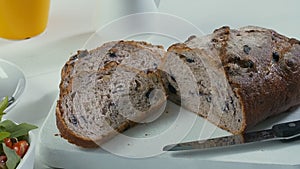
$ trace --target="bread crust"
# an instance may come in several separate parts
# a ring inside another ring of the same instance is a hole
[[[95,142],[89,139],[84,138],[79,136],[75,133],[69,129],[62,118],[61,114],[63,113],[63,112],[60,105],[61,105],[60,100],[57,101],[56,112],[56,122],[57,128],[58,128],[60,132],[60,136],[64,138],[70,142],[70,143],[75,144],[82,147],[89,148],[94,148],[99,147]]]

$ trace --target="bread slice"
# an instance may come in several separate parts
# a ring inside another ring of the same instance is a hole
[[[155,46],[144,42],[124,41],[116,41],[107,43],[96,49],[89,51],[79,51],[77,55],[71,57],[62,70],[60,89],[60,96],[57,102],[56,115],[57,126],[62,136],[70,142],[82,147],[97,147],[119,133],[141,121],[165,104],[166,99],[165,92],[157,72],[157,68],[165,52],[161,46]]]
[[[300,102],[300,43],[298,40],[281,35],[272,30],[258,27],[248,26],[236,30],[225,27],[215,30],[212,34],[199,38],[194,36],[189,38],[184,44],[176,44],[170,47],[163,64],[164,71],[162,73],[164,85],[169,95],[169,99],[181,104],[184,107],[206,118],[218,126],[235,134],[241,133],[265,119],[269,117],[285,111],[299,104]],[[193,75],[193,81],[185,82],[187,76]],[[187,86],[180,85],[185,83]]]

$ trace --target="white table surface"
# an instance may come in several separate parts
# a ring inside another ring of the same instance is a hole
[[[105,2],[105,0],[52,0],[48,26],[45,32],[38,36],[27,40],[15,41],[0,39],[0,58],[13,62],[17,65],[24,71],[27,81],[27,85],[24,93],[19,102],[6,117],[17,122],[28,122],[41,126],[49,112],[51,107],[57,96],[58,92],[58,86],[60,79],[60,71],[66,60],[75,52],[82,47],[91,34],[101,26],[123,14],[116,15],[117,10],[112,7],[105,11],[111,13],[107,14],[99,13],[104,11],[100,4]],[[234,28],[249,25],[256,25],[273,29],[287,36],[300,39],[300,21],[299,23],[300,14],[299,9],[300,1],[296,0],[283,1],[281,0],[254,0],[250,1],[242,0],[229,0],[225,1],[219,0],[161,0],[159,12],[169,13],[183,18],[195,25],[205,33],[211,33],[214,29],[224,25],[228,25]],[[35,168],[42,168],[46,167],[39,162],[37,153]],[[33,133],[38,134],[38,129]]]

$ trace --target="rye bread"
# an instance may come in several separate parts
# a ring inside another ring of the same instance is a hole
[[[166,53],[161,46],[155,46],[144,42],[124,41],[109,42],[96,49],[89,51],[80,51],[67,62],[62,70],[59,98],[56,111],[57,124],[62,136],[70,142],[83,147],[96,147],[108,140],[119,132],[131,127],[139,121],[159,108],[165,101],[167,92],[168,99],[202,116],[218,126],[235,134],[241,133],[267,118],[283,112],[299,104],[300,100],[300,42],[293,38],[288,38],[272,30],[258,27],[249,26],[235,30],[228,27],[223,27],[206,36],[200,37],[192,36],[186,42],[172,45]],[[90,120],[91,125],[85,125],[78,131],[79,124],[87,122],[87,109],[98,106],[101,111],[93,111],[97,118]],[[87,102],[82,102],[79,98],[85,98]],[[89,127],[97,125],[96,129]],[[73,110],[74,106],[78,110]]]
[[[163,66],[166,73],[162,73],[165,88],[169,94],[169,99],[181,104],[184,107],[206,118],[218,126],[235,134],[241,133],[267,118],[286,111],[300,103],[300,42],[293,38],[288,38],[272,30],[253,26],[248,26],[236,30],[225,27],[215,30],[212,34],[202,37],[191,36],[185,43],[172,45],[168,50]],[[193,71],[194,80],[193,84],[198,87],[190,86],[190,91],[180,88],[178,84],[182,81],[186,71]],[[186,69],[177,70],[175,64],[168,64],[179,60],[186,65]],[[183,89],[186,94],[181,94]]]
[[[165,92],[157,72],[157,68],[165,52],[161,46],[155,46],[144,42],[126,41],[116,41],[107,43],[96,49],[89,51],[79,51],[77,55],[72,56],[62,69],[59,100],[57,101],[56,114],[56,119],[57,125],[62,137],[66,139],[70,142],[82,147],[97,147],[119,133],[138,123],[157,110],[165,103],[166,99]]]

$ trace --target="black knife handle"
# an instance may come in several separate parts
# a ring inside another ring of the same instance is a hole
[[[272,129],[274,133],[277,137],[289,137],[300,134],[300,120],[296,121],[295,121],[284,123],[278,124],[273,126]]]

